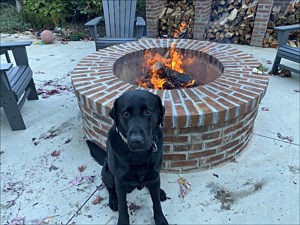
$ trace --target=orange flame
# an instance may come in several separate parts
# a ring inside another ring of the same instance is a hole
[[[171,68],[171,69],[181,73],[184,73],[184,69],[182,68],[183,64],[182,59],[183,61],[183,55],[175,49],[175,45],[173,42],[167,56],[164,57],[158,53],[151,53],[150,51],[146,50],[144,54],[145,63],[144,66],[144,70],[149,71],[151,76],[148,82],[152,83],[153,89],[159,90],[163,89],[163,85],[168,80],[164,78],[160,78],[155,67],[156,63],[160,63],[164,64],[164,66]],[[147,82],[143,82],[139,77],[136,81],[140,87],[149,87]],[[187,83],[187,87],[192,86],[194,82]]]

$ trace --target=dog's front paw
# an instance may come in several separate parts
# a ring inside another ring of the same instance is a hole
[[[160,216],[154,216],[155,224],[158,225],[168,225],[168,221],[166,220],[165,216],[161,214]]]
[[[125,218],[119,217],[117,225],[129,225],[130,223],[129,222],[129,218]]]
[[[115,197],[111,197],[110,195],[109,200],[109,207],[114,211],[118,211],[118,199]]]
[[[167,200],[167,196],[164,190],[162,189],[160,189],[160,201],[162,202]]]

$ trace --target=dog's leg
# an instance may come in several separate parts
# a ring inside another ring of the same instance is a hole
[[[117,182],[116,183],[116,189],[118,200],[118,204],[119,216],[117,225],[129,225],[129,217],[127,204],[126,197],[127,193],[126,192],[126,188]]]
[[[115,183],[114,181],[114,177],[110,171],[107,163],[107,159],[105,159],[101,174],[102,176],[102,180],[106,187],[108,191],[109,195],[109,207],[114,211],[118,211],[118,200],[117,196]]]
[[[154,218],[156,225],[168,225],[168,223],[164,215],[163,214],[161,205],[160,200],[160,180],[157,181],[157,182],[146,185],[149,190],[152,200],[153,204]]]
[[[160,189],[160,201],[162,202],[167,200],[167,196],[164,190],[162,189]]]
[[[109,207],[114,211],[118,211],[118,199],[117,194],[115,189],[111,188],[107,188],[109,195]]]

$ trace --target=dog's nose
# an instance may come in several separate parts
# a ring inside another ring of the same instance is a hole
[[[134,135],[131,135],[129,139],[129,143],[132,148],[141,148],[139,147],[143,146],[144,142],[144,140],[142,136],[137,134],[132,134]]]

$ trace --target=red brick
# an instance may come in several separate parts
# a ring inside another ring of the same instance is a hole
[[[196,159],[209,156],[216,154],[216,149],[211,149],[213,150],[208,150],[197,152],[189,153],[188,156],[189,159]]]
[[[195,166],[199,163],[198,162],[197,160],[192,160],[190,161],[175,161],[170,163],[170,167],[176,168],[177,167],[182,167]]]
[[[186,154],[163,154],[163,159],[164,161],[168,160],[175,161],[186,160]]]
[[[206,140],[215,139],[219,137],[220,137],[221,132],[219,131],[215,131],[213,132],[202,134],[202,140]]]
[[[206,141],[206,146],[207,148],[211,148],[219,145],[222,143],[222,138],[220,138],[213,141],[207,142]]]

